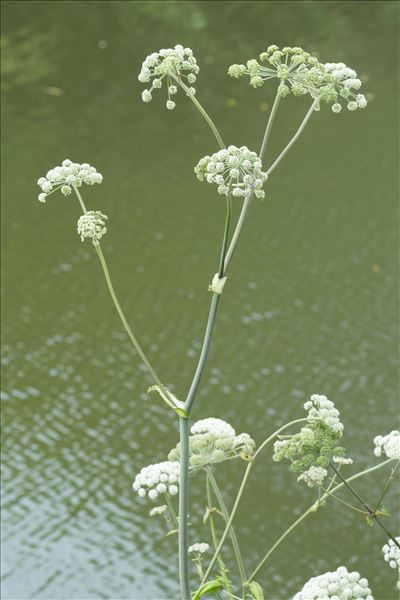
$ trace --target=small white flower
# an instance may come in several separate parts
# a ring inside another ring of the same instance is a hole
[[[343,565],[333,572],[328,572],[310,579],[304,586],[301,591],[294,595],[293,600],[374,600],[366,578],[362,578],[358,572],[349,572]]]
[[[149,513],[150,516],[157,516],[163,514],[167,511],[167,506],[165,505],[160,505],[162,506],[157,506],[151,509]]]
[[[332,106],[332,110],[334,113],[338,113],[341,112],[342,108],[342,105],[339,103],[334,103]]]
[[[349,111],[353,111],[357,109],[357,102],[353,101],[350,101],[347,105],[347,107]]]
[[[99,211],[89,211],[81,216],[78,221],[77,228],[78,233],[83,241],[87,238],[91,239],[94,245],[98,245],[99,241],[107,231],[105,224],[108,219],[108,217]]]
[[[196,543],[188,547],[188,552],[192,554],[203,554],[209,550],[209,545],[206,543]]]
[[[176,104],[176,103],[170,100],[169,100],[166,102],[166,106],[168,110],[173,110],[175,108]]]
[[[385,436],[378,435],[374,439],[375,448],[374,451],[375,456],[380,457],[383,453],[389,458],[400,460],[400,431],[394,430]]]
[[[43,203],[47,202],[46,201],[46,195],[47,197],[46,193],[40,193],[38,196],[38,200]]]
[[[142,93],[142,101],[146,103],[151,101],[152,100],[152,96],[151,92],[147,89],[145,89]]]
[[[338,456],[333,456],[333,462],[340,465],[350,465],[354,463],[353,459],[349,458],[342,457]]]

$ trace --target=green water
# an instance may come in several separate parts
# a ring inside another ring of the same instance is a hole
[[[163,460],[177,440],[177,427],[167,408],[145,393],[150,381],[128,341],[109,298],[95,253],[74,232],[80,208],[73,197],[52,196],[46,205],[38,204],[36,180],[65,158],[93,164],[104,174],[104,184],[84,190],[86,204],[109,215],[109,231],[102,245],[125,311],[163,380],[183,398],[196,366],[210,298],[206,287],[216,270],[224,213],[223,202],[210,187],[194,180],[193,164],[216,147],[208,128],[181,93],[174,112],[164,110],[161,90],[150,104],[141,103],[137,74],[147,53],[179,43],[192,47],[200,65],[197,93],[216,121],[226,142],[258,149],[275,86],[255,90],[225,75],[228,65],[254,57],[269,44],[302,45],[326,61],[345,61],[362,75],[372,99],[366,110],[336,115],[325,109],[315,114],[301,139],[268,183],[266,201],[254,202],[223,296],[210,359],[194,411],[194,418],[222,417],[260,442],[285,421],[303,416],[302,404],[311,393],[327,394],[338,405],[345,425],[346,447],[360,469],[377,461],[372,455],[372,437],[398,426],[397,350],[396,103],[396,2],[3,2],[3,284],[3,599],[134,600],[178,599],[176,540],[163,537],[162,525],[147,516],[149,505],[131,491],[132,478],[142,466]],[[368,577],[377,600],[394,600],[396,573],[385,565],[379,548],[386,542],[382,532],[342,506],[333,504],[305,521],[279,549],[258,578],[269,600],[288,600],[309,577],[344,564]],[[248,571],[293,519],[315,499],[314,492],[295,483],[295,476],[265,453],[254,470],[236,524]],[[273,159],[298,125],[310,102],[288,97],[279,112],[266,162]],[[209,539],[203,524],[204,493],[199,476],[193,480],[191,542]],[[230,506],[245,465],[231,462],[216,471]],[[380,473],[356,486],[372,503],[377,500],[388,473]],[[396,498],[392,489],[386,503],[396,512]]]

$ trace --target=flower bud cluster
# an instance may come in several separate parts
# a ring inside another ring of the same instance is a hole
[[[296,434],[289,436],[283,436],[274,443],[273,460],[278,462],[285,459],[290,461],[292,471],[299,474],[298,481],[304,481],[309,487],[320,486],[328,473],[327,469],[331,460],[343,464],[351,464],[352,460],[345,457],[345,449],[337,445],[339,440],[342,436],[343,426],[339,420],[339,412],[334,408],[334,404],[328,400],[325,396],[313,395],[310,401],[306,402],[304,407],[309,413],[308,417],[309,423]]]
[[[348,572],[347,567],[341,566],[334,572],[328,572],[310,579],[304,586],[301,591],[294,595],[293,600],[374,600],[366,578],[362,578],[358,572]]]
[[[90,238],[95,246],[98,245],[100,240],[107,231],[106,224],[108,217],[99,211],[88,211],[78,219],[77,230],[82,242],[86,238]]]
[[[236,78],[246,75],[250,76],[250,85],[256,88],[263,85],[264,81],[277,77],[281,82],[278,89],[279,94],[284,97],[291,93],[295,96],[307,94],[314,98],[318,98],[332,105],[333,113],[339,113],[342,108],[340,100],[346,101],[348,110],[352,111],[367,106],[367,100],[363,94],[357,93],[361,86],[361,80],[357,78],[357,73],[342,63],[323,63],[299,47],[285,47],[281,49],[276,45],[272,45],[260,55],[261,64],[255,59],[248,60],[246,64],[236,64],[229,67],[228,74]]]
[[[344,427],[340,420],[340,413],[335,407],[333,402],[327,399],[327,397],[322,395],[314,394],[304,405],[305,410],[308,411],[308,419],[311,423],[316,420],[320,420],[341,437]]]
[[[215,183],[218,187],[218,193],[222,195],[228,195],[232,194],[235,197],[248,197],[253,191],[257,198],[263,199],[266,193],[261,189],[268,177],[267,173],[262,171],[262,163],[256,152],[249,150],[246,146],[238,147],[231,145],[226,149],[220,150],[211,156],[207,155],[200,160],[194,169],[197,177],[200,181],[206,180],[209,183]]]
[[[246,457],[254,452],[255,443],[247,433],[237,435],[234,429],[226,422],[220,419],[213,418],[209,418],[195,422],[191,428],[191,434],[189,437],[189,463],[192,470],[198,469],[206,466],[242,456]],[[169,460],[175,461],[179,461],[180,457],[180,442],[176,447],[172,449],[168,456]]]
[[[322,467],[316,466],[312,466],[306,471],[300,475],[297,479],[298,482],[303,481],[307,484],[308,487],[318,487],[322,485],[325,479],[328,474],[327,470]]]
[[[72,186],[80,187],[84,183],[90,185],[97,183],[101,183],[103,179],[102,175],[93,167],[87,163],[79,164],[66,159],[62,163],[62,165],[54,168],[47,172],[46,176],[39,179],[37,183],[42,190],[38,197],[40,202],[46,202],[46,197],[51,193],[59,189],[65,195],[69,195],[72,190]]]
[[[171,99],[177,92],[176,79],[184,83],[190,85],[188,89],[190,94],[195,95],[196,91],[192,84],[196,82],[196,77],[199,71],[199,67],[191,49],[177,44],[174,48],[162,49],[147,56],[142,65],[138,78],[141,83],[149,83],[152,79],[152,84],[149,89],[145,89],[142,93],[142,100],[149,103],[152,99],[152,93],[155,89],[162,88],[164,78],[166,83],[168,98],[166,105],[167,109],[174,110],[176,103]]]
[[[203,554],[209,550],[209,544],[205,543],[196,543],[190,546],[189,545],[188,552],[191,554]]]
[[[155,500],[160,494],[167,493],[173,496],[178,494],[179,478],[180,466],[179,462],[165,461],[157,464],[153,464],[142,468],[135,478],[133,485],[133,489],[137,492],[140,497],[144,497],[148,496],[151,500]]]
[[[374,451],[375,456],[381,457],[383,452],[389,458],[400,460],[400,432],[395,430],[394,430],[385,436],[377,435],[374,439],[375,448]]]
[[[389,566],[393,569],[398,569],[399,573],[399,580],[397,586],[400,590],[400,549],[397,547],[392,539],[389,539],[387,544],[382,547],[382,551],[384,556],[384,560],[389,563]],[[396,542],[400,543],[400,536],[396,537]]]
[[[162,506],[157,506],[151,509],[149,513],[150,516],[158,516],[164,514],[167,510],[167,506],[165,505],[160,505]]]

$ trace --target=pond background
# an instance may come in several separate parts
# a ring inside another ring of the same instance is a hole
[[[367,110],[335,115],[324,106],[268,183],[266,201],[253,203],[223,297],[212,350],[192,418],[223,417],[239,431],[249,432],[258,443],[281,424],[303,415],[302,403],[313,393],[326,394],[341,410],[347,450],[356,462],[354,471],[374,463],[372,437],[398,427],[397,347],[397,109],[397,57],[396,24],[399,6],[392,2],[3,2],[3,336],[3,599],[98,599],[145,600],[178,599],[176,539],[164,538],[162,524],[148,517],[149,504],[132,493],[132,478],[142,466],[162,460],[177,441],[176,423],[160,400],[145,393],[150,382],[123,331],[108,294],[95,253],[75,235],[79,208],[73,197],[52,196],[46,205],[37,203],[37,179],[65,158],[93,164],[104,176],[104,184],[83,190],[86,204],[109,215],[109,231],[102,245],[125,312],[164,381],[182,398],[187,390],[196,364],[209,305],[207,286],[216,268],[224,216],[224,204],[211,187],[194,180],[193,167],[201,156],[214,151],[215,143],[205,123],[180,92],[174,112],[164,109],[164,90],[157,91],[151,104],[142,103],[137,75],[146,54],[179,43],[192,47],[201,67],[196,92],[217,123],[226,142],[258,149],[274,93],[274,84],[255,90],[226,76],[228,65],[255,57],[270,44],[303,46],[326,61],[344,61],[361,75],[371,99]],[[257,578],[269,599],[287,600],[312,576],[343,564],[367,576],[377,600],[395,599],[395,573],[384,563],[380,547],[386,542],[379,527],[367,527],[362,518],[333,503],[307,520],[283,543]],[[275,464],[267,451],[254,471],[235,523],[249,570],[292,521],[316,498],[313,491],[297,483],[285,464]],[[289,97],[281,104],[269,151],[270,161],[295,131],[310,102]],[[201,522],[205,493],[198,476],[192,483],[192,542],[209,538]],[[216,472],[230,506],[246,465],[232,462],[223,464]],[[359,481],[357,489],[372,502],[377,500],[387,472]],[[386,502],[396,512],[394,488]]]

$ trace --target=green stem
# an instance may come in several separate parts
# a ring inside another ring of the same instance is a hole
[[[231,526],[229,532],[241,580],[242,590],[247,580],[247,578],[244,564],[237,538],[233,526]],[[229,519],[229,514],[222,495],[217,483],[212,472],[211,468],[207,466],[206,468],[207,474],[210,480],[216,497],[224,517],[225,522],[227,523]]]
[[[345,486],[353,495],[360,503],[365,509],[370,517],[374,519],[381,528],[383,530],[400,550],[400,545],[393,534],[389,531],[376,514],[369,506],[352,486],[348,482],[339,471],[331,461],[331,466],[339,478]]]
[[[189,420],[179,416],[180,436],[180,463],[179,504],[179,575],[182,600],[190,600],[191,596],[190,591],[189,564],[188,549],[188,508],[189,486]],[[180,492],[184,489],[184,493]]]
[[[206,477],[207,500],[209,513],[208,517],[210,524],[211,537],[213,542],[214,550],[218,547],[218,543],[216,531],[214,519],[214,515],[212,513],[213,506],[210,477],[207,472]],[[222,558],[218,555],[218,563],[221,570],[224,570],[225,566]]]
[[[277,430],[264,441],[257,450],[253,457],[252,461],[248,463],[245,473],[243,478],[231,513],[217,548],[207,570],[202,582],[203,585],[209,575],[222,548],[225,541],[234,518],[242,496],[244,489],[255,459],[265,447],[269,443],[276,437],[278,436],[280,432],[298,423],[307,421],[307,418],[301,418],[290,422],[284,425]]]
[[[225,145],[219,132],[217,128],[211,118],[195,96],[191,93],[189,89],[183,81],[177,76],[170,74],[178,84],[183,89],[199,111],[209,126],[213,133],[221,149],[225,149]]]
[[[231,217],[231,212],[232,206],[230,193],[226,197],[226,218],[224,230],[220,261],[219,266],[219,276],[221,279],[224,275],[224,268],[225,258],[227,247],[228,241],[229,229]]]
[[[175,528],[178,529],[179,527],[177,516],[176,517],[175,511],[170,498],[168,494],[166,492],[165,494],[165,500],[172,518]]]
[[[235,249],[249,209],[252,201],[253,193],[245,198],[239,218],[229,247],[225,257],[224,271],[226,274]],[[280,94],[277,91],[273,105],[268,119],[259,154],[261,161],[264,159],[271,133],[272,128],[281,98]]]
[[[297,519],[294,522],[280,537],[262,559],[249,577],[248,582],[250,583],[264,565],[275,550],[293,529],[298,525],[310,514],[316,511],[321,504],[328,498],[330,493],[334,493],[346,485],[342,482],[334,487],[331,491],[324,494],[320,499],[315,502]],[[350,477],[345,481],[349,482],[379,469],[390,463],[394,459],[389,459],[379,464],[364,470]]]
[[[395,466],[392,470],[390,474],[386,484],[378,501],[374,512],[378,511],[385,496],[394,478],[395,471],[396,471],[399,465],[399,461],[398,461]]]
[[[97,243],[94,247],[99,258],[110,294],[118,313],[124,327],[131,341],[154,381],[157,385],[164,389],[164,386],[146,356],[128,323],[119,302],[111,280],[110,274],[107,266],[106,261],[101,249],[100,243]],[[77,187],[73,183],[73,187],[78,199],[84,214],[86,214],[87,210],[81,195]]]
[[[275,169],[291,148],[300,136],[304,129],[308,121],[312,115],[320,101],[317,97],[313,102],[311,106],[305,116],[301,124],[295,134],[283,150],[268,169],[266,174],[270,175]]]

